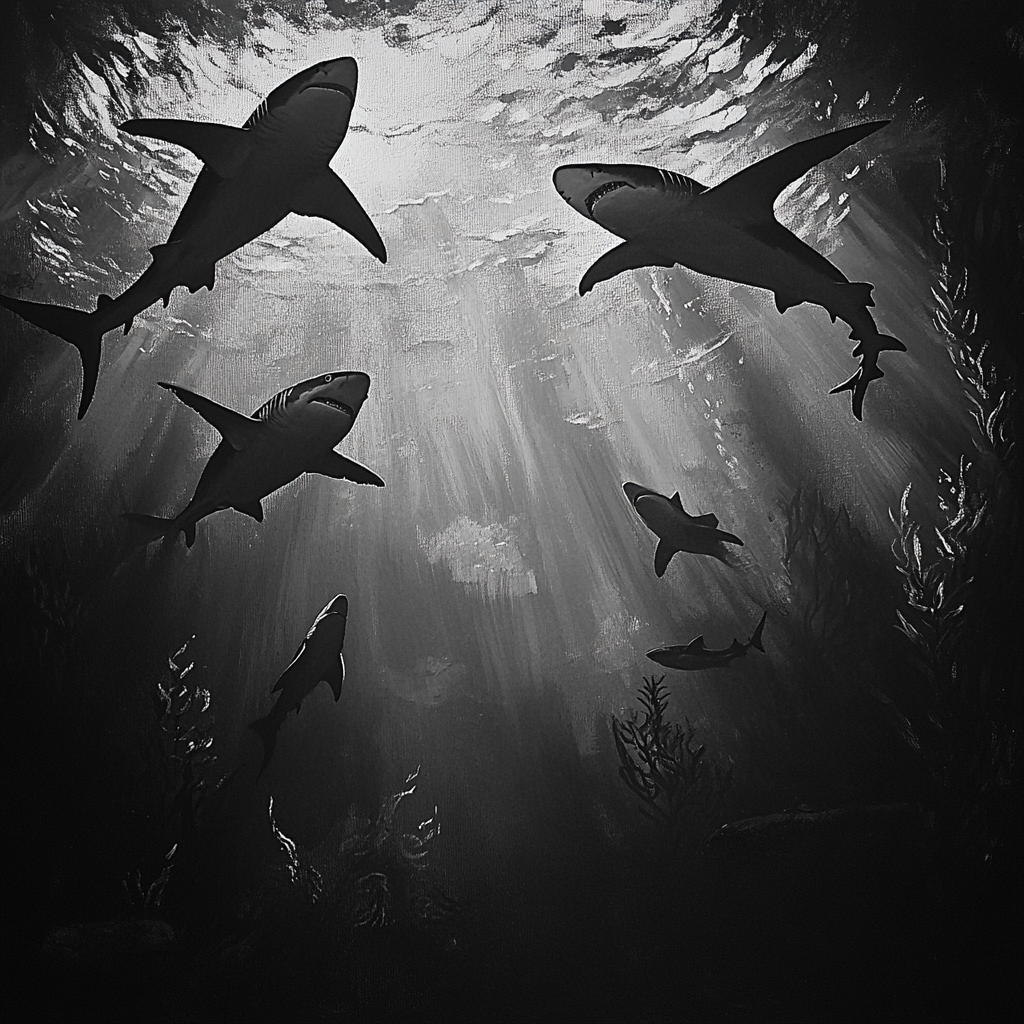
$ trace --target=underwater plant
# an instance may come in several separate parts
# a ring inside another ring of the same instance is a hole
[[[316,907],[337,943],[347,948],[360,928],[396,925],[429,926],[451,918],[456,906],[431,873],[427,859],[434,839],[441,833],[436,810],[432,816],[411,829],[399,822],[399,807],[415,792],[419,768],[408,775],[402,788],[385,800],[374,820],[359,815],[354,808],[314,848],[304,849],[281,830],[274,817],[272,796],[267,813],[274,842],[273,862],[249,905],[250,912],[287,904]]]
[[[136,911],[155,911],[162,907],[165,890],[177,859],[193,845],[208,798],[223,788],[239,770],[220,772],[214,746],[210,691],[189,678],[195,663],[182,664],[191,637],[169,658],[166,675],[157,682],[153,696],[155,720],[149,731],[145,773],[147,796],[159,802],[159,809],[154,815],[157,835],[152,842],[163,851],[158,871],[145,883],[141,867],[132,868],[123,884],[129,903]]]
[[[637,699],[643,710],[630,712],[625,719],[612,718],[612,730],[619,761],[619,776],[639,801],[639,811],[651,821],[673,850],[698,850],[723,819],[725,798],[732,784],[732,771],[705,757],[705,744],[698,743],[695,729],[687,717],[682,725],[667,720],[668,693],[662,685],[664,678],[644,677]]]
[[[934,786],[941,835],[950,838],[952,849],[980,863],[989,863],[1004,843],[1004,833],[1020,815],[1011,795],[1020,788],[1019,769],[1021,671],[1008,650],[1009,628],[1021,605],[1014,580],[1019,578],[1021,559],[1020,483],[1013,426],[1018,413],[1014,386],[996,369],[988,341],[978,337],[979,316],[972,303],[967,268],[960,263],[944,226],[945,206],[936,220],[934,236],[941,253],[934,322],[944,340],[971,407],[976,458],[962,456],[956,477],[941,469],[938,482],[938,521],[930,545],[909,509],[910,485],[904,490],[898,512],[889,514],[897,533],[892,548],[903,581],[904,605],[897,612],[897,628],[909,641],[916,656],[919,684],[905,699],[917,705],[912,728],[908,717],[906,735],[922,759]]]
[[[428,857],[433,842],[440,834],[441,828],[436,807],[433,815],[409,830],[398,822],[399,807],[416,792],[419,766],[406,777],[402,788],[384,801],[375,820],[359,816],[352,808],[344,821],[340,837],[335,829],[317,849],[316,854],[323,864],[325,899],[341,912],[341,917],[353,928],[400,923],[425,925],[449,918],[455,910],[454,901],[444,892],[429,870]]]

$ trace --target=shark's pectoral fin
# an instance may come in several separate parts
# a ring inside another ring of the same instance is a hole
[[[337,479],[344,479],[361,484],[368,484],[382,487],[386,484],[378,475],[368,468],[335,452],[331,451],[319,457],[315,464],[309,466],[307,471],[320,474]]]
[[[343,685],[345,676],[345,667],[343,655],[339,653],[339,657],[337,661],[333,662],[328,675],[327,680],[332,690],[336,702],[340,700]]]
[[[120,130],[136,135],[166,141],[189,149],[221,178],[230,178],[235,176],[251,153],[252,135],[248,130],[222,124],[174,119],[131,119],[120,125]]]
[[[304,216],[316,216],[330,221],[350,234],[381,262],[386,264],[387,254],[383,241],[369,217],[351,191],[339,177],[329,168],[304,180],[293,193],[291,205],[294,212]]]
[[[264,517],[264,513],[261,502],[262,501],[258,500],[253,503],[242,505],[238,505],[232,506],[239,512],[248,515],[258,522],[262,522]]]
[[[835,155],[886,125],[889,121],[875,121],[830,133],[792,145],[749,166],[693,200],[703,209],[735,224],[755,224],[774,218],[773,206],[780,192],[788,185],[801,177],[817,164]]]
[[[700,516],[693,517],[695,522],[700,525],[713,528],[717,528],[719,525],[719,521],[713,513],[708,513]]]
[[[675,553],[679,550],[664,540],[660,540],[655,553],[654,567],[656,576],[659,578],[663,577],[671,560]]]
[[[214,426],[235,450],[242,450],[260,431],[261,423],[180,386],[159,381],[160,386],[173,392],[178,399],[193,409]]]
[[[653,266],[674,267],[674,260],[632,241],[626,241],[603,255],[589,268],[580,282],[579,291],[581,296],[587,294],[599,282],[610,279],[627,270]]]

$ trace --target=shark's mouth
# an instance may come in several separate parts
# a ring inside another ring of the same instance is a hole
[[[355,412],[351,406],[345,403],[326,397],[317,397],[312,399],[313,403],[323,404],[347,414],[351,419],[355,419]]]
[[[326,82],[321,83],[311,83],[304,86],[300,89],[300,93],[312,89],[320,89],[340,92],[348,97],[354,106],[355,96],[353,91],[346,86],[334,83]]]
[[[624,181],[612,181],[604,184],[596,189],[586,198],[585,203],[589,214],[593,217],[593,210],[596,203],[604,196],[623,187],[635,188],[636,187]]]

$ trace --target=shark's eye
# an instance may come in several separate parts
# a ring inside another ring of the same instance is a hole
[[[327,383],[331,382],[332,378],[332,374],[326,374],[324,378],[324,382]]]

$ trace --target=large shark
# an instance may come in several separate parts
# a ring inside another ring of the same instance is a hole
[[[249,725],[259,734],[264,746],[264,756],[260,773],[267,767],[274,751],[277,735],[288,713],[293,710],[298,714],[304,699],[323,681],[331,686],[336,703],[340,698],[346,671],[342,652],[347,624],[348,600],[345,595],[336,595],[319,613],[292,660],[271,691],[280,695],[270,713]]]
[[[734,535],[718,529],[719,522],[713,512],[694,517],[684,511],[678,491],[670,498],[635,483],[623,483],[623,490],[634,509],[648,527],[659,539],[655,554],[654,571],[659,578],[663,576],[672,557],[680,551],[710,555],[728,564],[723,542],[742,546],[744,542]]]
[[[193,293],[203,286],[213,289],[216,262],[275,226],[289,213],[325,218],[352,235],[383,263],[387,253],[379,234],[351,191],[328,165],[346,135],[357,88],[357,64],[353,58],[345,57],[316,64],[275,88],[241,127],[176,119],[132,119],[119,126],[124,132],[174,143],[192,151],[204,164],[166,243],[152,247],[153,262],[143,275],[116,299],[101,294],[94,313],[0,296],[0,305],[77,347],[83,363],[83,384],[78,416],[84,416],[95,390],[99,370],[102,336],[122,324],[127,335],[135,316],[161,298],[165,306],[174,287],[184,285]]]
[[[732,661],[745,655],[752,646],[763,653],[762,634],[767,614],[765,610],[753,633],[745,644],[734,638],[730,647],[719,649],[710,649],[706,647],[703,635],[699,636],[686,645],[679,645],[657,648],[647,652],[646,657],[664,667],[680,670],[700,670],[725,667]]]
[[[262,499],[307,472],[383,487],[385,482],[370,470],[333,450],[350,431],[369,390],[370,378],[363,372],[335,372],[312,378],[281,391],[248,417],[177,385],[160,383],[217,428],[223,438],[206,464],[193,497],[184,510],[172,519],[132,513],[123,517],[142,528],[146,543],[160,536],[184,532],[189,548],[194,543],[197,521],[217,511],[232,508],[263,522]]]
[[[853,391],[853,413],[859,420],[868,383],[883,376],[876,360],[883,350],[905,351],[905,344],[879,332],[867,307],[874,305],[869,283],[851,283],[833,263],[803,242],[776,220],[772,209],[780,192],[815,166],[888,124],[887,120],[855,126],[792,145],[748,167],[711,189],[678,173],[644,165],[577,164],[559,167],[554,173],[554,187],[573,209],[626,241],[599,258],[580,281],[580,294],[628,269],[679,264],[697,272],[773,291],[779,313],[804,302],[817,304],[852,327],[851,338],[859,341],[852,354],[862,360],[856,374],[830,392]]]

